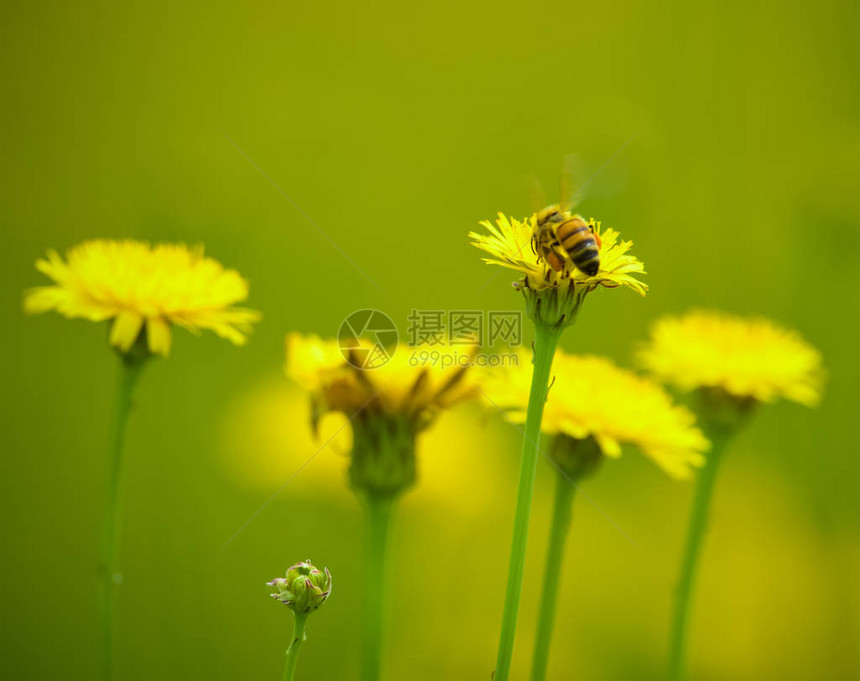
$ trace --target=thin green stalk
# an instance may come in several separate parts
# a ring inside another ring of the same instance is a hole
[[[508,681],[510,670],[523,577],[531,506],[539,449],[541,424],[553,358],[562,332],[553,330],[536,324],[534,348],[534,364],[522,450],[519,484],[505,600],[495,676],[495,681]]]
[[[368,495],[366,499],[368,526],[366,590],[366,619],[363,635],[363,660],[361,677],[363,681],[378,681],[381,674],[384,630],[387,603],[385,582],[386,578],[387,548],[391,517],[396,503],[394,497]]]
[[[292,681],[294,677],[299,652],[301,645],[306,638],[305,631],[306,613],[295,613],[294,620],[294,627],[292,640],[286,651],[286,661],[283,681]]]
[[[532,681],[545,681],[550,648],[554,624],[561,571],[566,540],[570,528],[575,486],[561,474],[557,474],[555,498],[539,612],[531,677]]]
[[[679,578],[676,586],[675,601],[670,638],[670,661],[668,679],[672,681],[681,681],[684,675],[686,644],[692,592],[699,559],[707,527],[709,508],[722,455],[731,437],[732,432],[722,431],[711,433],[712,448],[708,453],[706,464],[697,475],[696,486]]]
[[[114,657],[114,618],[117,589],[123,580],[120,571],[120,555],[124,506],[123,463],[123,451],[127,424],[136,385],[145,362],[144,358],[121,355],[113,415],[110,449],[107,464],[102,534],[98,574],[102,621],[103,651],[101,677],[105,681],[109,681],[113,677]]]

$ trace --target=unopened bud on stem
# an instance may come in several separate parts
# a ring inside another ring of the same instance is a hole
[[[272,591],[271,596],[285,604],[296,614],[307,614],[319,608],[327,599],[331,593],[332,587],[332,578],[327,568],[320,572],[309,560],[292,565],[287,571],[285,578],[277,578],[267,583]]]

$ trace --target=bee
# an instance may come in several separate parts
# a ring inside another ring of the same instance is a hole
[[[556,203],[538,211],[535,217],[535,227],[532,239],[532,250],[545,260],[555,272],[564,272],[571,263],[588,276],[595,276],[600,269],[599,249],[601,244],[598,236],[591,225],[578,214],[573,214]]]

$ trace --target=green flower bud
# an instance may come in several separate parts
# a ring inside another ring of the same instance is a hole
[[[710,438],[719,437],[723,434],[736,432],[743,423],[753,412],[758,403],[755,398],[747,396],[735,396],[718,387],[702,387],[697,392],[699,401],[698,410],[699,420],[703,429]]]
[[[353,421],[353,446],[349,472],[350,483],[353,488],[369,496],[393,498],[414,484],[416,476],[415,453],[415,443],[418,427],[412,419],[406,416],[390,416],[379,414],[367,414],[365,418],[361,415]]]
[[[572,481],[576,482],[590,475],[597,469],[603,458],[600,447],[594,438],[590,436],[584,439],[576,439],[560,433],[550,443],[549,456],[556,464]]]
[[[313,611],[320,607],[330,595],[332,587],[332,578],[327,568],[322,571],[318,570],[309,560],[292,565],[287,571],[285,578],[277,578],[267,583],[272,591],[271,596],[285,604],[296,614],[305,614]]]
[[[574,323],[586,296],[597,285],[575,285],[571,283],[567,286],[556,286],[536,290],[529,285],[527,276],[524,281],[514,283],[514,288],[523,292],[528,316],[537,325],[552,332],[557,333]]]

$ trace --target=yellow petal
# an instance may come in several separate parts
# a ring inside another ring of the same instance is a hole
[[[151,353],[165,356],[169,354],[171,343],[171,333],[169,325],[163,318],[157,317],[147,319],[147,326],[148,346]]]
[[[140,333],[143,322],[143,318],[134,312],[124,311],[118,314],[115,319],[111,328],[109,341],[110,345],[117,347],[124,352],[128,351],[134,343]]]
[[[32,288],[24,292],[23,307],[26,314],[37,314],[59,308],[62,303],[67,299],[67,295],[60,287],[52,286],[38,287]]]
[[[603,434],[595,434],[594,436],[598,443],[603,454],[613,458],[617,458],[621,456],[621,446],[617,439]]]

